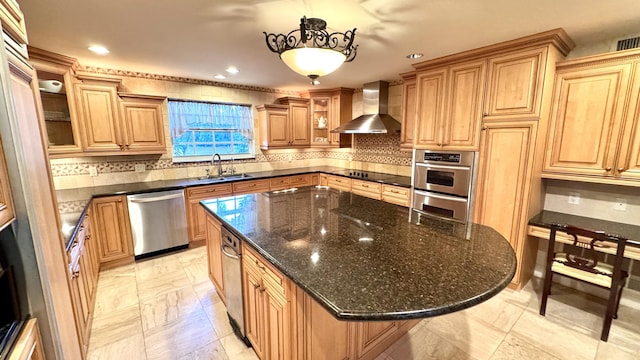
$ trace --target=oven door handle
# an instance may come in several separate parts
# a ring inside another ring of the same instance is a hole
[[[430,169],[444,169],[460,171],[460,170],[469,171],[470,169],[469,167],[465,166],[452,166],[444,165],[428,164],[416,163],[415,165],[420,167],[424,167]]]
[[[452,196],[443,195],[430,192],[421,191],[416,189],[417,190],[414,190],[415,194],[427,197],[435,198],[444,200],[448,200],[460,202],[468,202],[468,198],[463,198]]]

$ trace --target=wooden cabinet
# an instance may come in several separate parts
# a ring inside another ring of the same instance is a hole
[[[8,34],[17,44],[27,44],[27,37],[24,16],[16,0],[3,0],[0,4],[0,22],[2,25],[2,30]]]
[[[382,322],[363,322],[358,324],[355,338],[356,348],[356,359],[363,359],[371,355],[375,356],[380,353],[380,347],[384,349],[389,346],[388,339],[393,339],[397,334],[402,323],[401,321],[386,321]]]
[[[351,191],[351,184],[352,180],[350,178],[334,175],[327,175],[327,186],[340,190],[345,191]]]
[[[137,95],[120,93],[120,105],[123,124],[121,137],[126,151],[132,151],[138,154],[147,153],[160,154],[166,152],[164,129],[162,113],[162,106],[166,98],[158,96]]]
[[[7,167],[2,145],[2,140],[0,137],[0,230],[4,229],[8,225],[15,220],[15,212],[10,187]]]
[[[554,91],[553,104],[543,173],[543,177],[636,186],[640,186],[640,135],[638,128],[640,117],[640,73],[640,51],[632,51],[621,54],[615,53],[596,56],[580,60],[571,60],[559,64]]]
[[[118,93],[117,89],[122,79],[114,78],[106,78],[89,75],[77,75],[80,81],[76,83],[74,88],[80,121],[84,152],[96,155],[114,155],[161,154],[166,152],[161,106],[165,97]]]
[[[81,222],[73,240],[73,243],[68,253],[70,282],[70,287],[75,318],[76,327],[79,337],[81,347],[84,354],[88,353],[87,352],[94,310],[99,269],[95,256],[95,239],[92,237],[90,224],[91,220],[89,216],[85,215]]]
[[[518,267],[511,283],[518,287],[524,285],[531,275],[537,253],[537,243],[527,240],[527,225],[530,206],[538,207],[542,193],[540,188],[534,184],[539,181],[539,176],[534,173],[534,153],[541,148],[541,143],[536,148],[536,139],[538,123],[534,121],[522,121],[520,122],[501,122],[485,123],[480,151],[478,178],[474,215],[474,222],[492,227],[508,240],[516,253],[518,261]]]
[[[101,267],[109,266],[109,267],[123,264],[133,262],[134,258],[132,238],[127,205],[126,198],[123,194],[122,196],[115,196],[96,198],[92,200],[92,211],[95,221],[93,235],[96,238],[99,248],[98,254]]]
[[[279,104],[271,104],[259,105],[256,107],[259,113],[260,131],[260,145],[263,150],[276,148],[307,147],[310,145],[310,132],[308,100],[299,98],[281,98]]]
[[[46,360],[40,335],[38,323],[36,318],[32,318],[27,320],[22,329],[18,338],[17,338],[13,348],[9,354],[7,360]]]
[[[83,149],[87,152],[119,152],[124,149],[124,141],[121,137],[122,125],[120,118],[117,90],[120,80],[110,79],[104,79],[96,80],[92,78],[87,78],[75,84],[74,91],[76,95],[76,101],[78,108],[78,114],[81,120],[81,134],[83,142]]]
[[[226,305],[226,301],[224,289],[224,283],[222,261],[222,257],[223,255],[221,249],[222,242],[221,225],[212,215],[206,215],[206,241],[208,265],[208,270],[209,276],[213,283],[216,289],[216,292]]]
[[[411,192],[410,188],[401,187],[392,185],[382,184],[381,187],[381,199],[386,202],[408,207],[410,206]]]
[[[373,182],[360,180],[356,179],[351,179],[351,192],[355,194],[371,198],[378,200],[381,200],[381,184]]]
[[[269,180],[269,188],[271,191],[285,189],[290,187],[290,181],[289,177],[278,177],[270,179]]]
[[[64,154],[66,156],[73,154],[80,154],[82,151],[79,120],[74,92],[73,72],[72,67],[77,63],[76,59],[37,48],[28,47],[29,61],[36,70],[40,87],[40,95],[43,115],[47,133],[48,153],[53,156]]]
[[[418,73],[417,78],[417,116],[419,120],[415,147],[436,149],[467,150],[477,150],[480,136],[480,126],[482,118],[482,103],[486,70],[486,60],[476,60]]]
[[[335,89],[310,90],[304,95],[310,97],[310,109],[311,117],[310,121],[311,129],[311,147],[351,147],[352,136],[348,134],[331,133],[330,131],[351,120],[352,120],[352,96],[354,89],[348,88],[333,88]]]
[[[186,190],[187,217],[189,241],[192,246],[201,245],[205,240],[207,235],[206,218],[207,218],[206,211],[200,204],[201,200],[233,195],[233,185],[229,183],[222,184],[192,187]]]
[[[255,180],[236,182],[233,183],[233,194],[235,195],[251,193],[256,193],[260,192],[269,191],[270,187],[270,179],[262,179],[260,180]]]
[[[292,290],[290,281],[286,278],[249,247],[243,244],[242,250],[243,254],[242,271],[244,304],[245,326],[246,335],[259,358],[272,360],[289,359],[294,358],[293,351],[295,344],[293,336],[292,317],[293,304],[291,300]]]
[[[292,187],[300,187],[314,185],[318,184],[316,179],[314,183],[313,177],[318,175],[314,174],[305,174],[301,175],[293,175],[289,177],[289,185]]]
[[[417,124],[417,94],[416,73],[412,72],[407,74],[402,74],[403,80],[403,95],[404,93],[403,101],[401,125],[401,134],[400,145],[401,149],[412,149],[414,145],[415,131]]]
[[[487,93],[485,101],[484,120],[496,120],[501,119],[512,120],[519,118],[536,118],[540,116],[542,97],[545,81],[545,68],[547,64],[548,47],[541,47],[522,51],[516,51],[503,55],[490,57],[488,63]],[[554,66],[551,62],[548,66]]]

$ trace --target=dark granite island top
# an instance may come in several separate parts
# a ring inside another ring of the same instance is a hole
[[[292,192],[274,192],[242,195],[202,201],[202,205],[228,228],[309,294],[338,319],[349,320],[396,320],[421,318],[453,312],[475,305],[495,295],[508,285],[515,273],[516,259],[510,244],[492,228],[471,223],[463,224],[423,217],[409,221],[409,209],[333,189],[306,187]]]

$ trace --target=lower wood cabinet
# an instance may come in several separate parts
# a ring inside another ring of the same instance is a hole
[[[262,192],[270,190],[270,179],[262,179],[260,180],[242,181],[233,183],[233,195],[252,193]]]
[[[327,186],[340,190],[345,191],[351,191],[352,185],[352,181],[350,178],[334,175],[327,175]]]
[[[69,280],[76,326],[83,354],[87,354],[90,333],[94,310],[96,290],[99,271],[99,266],[95,240],[91,233],[90,220],[90,215],[87,213],[82,221],[73,241],[73,243],[68,253],[70,282]]]
[[[221,244],[222,240],[221,235],[221,225],[213,216],[209,215],[205,219],[206,227],[206,241],[208,265],[208,274],[214,285],[217,293],[224,303],[226,304],[224,289],[224,284],[222,262],[222,257]]]
[[[381,199],[386,202],[408,207],[410,206],[411,192],[410,188],[401,187],[392,185],[382,184],[381,187]]]
[[[132,262],[134,261],[133,243],[132,238],[126,196],[121,195],[117,196],[103,197],[93,199],[94,229],[93,234],[96,238],[99,250],[98,256],[101,267],[109,266],[110,267]]]
[[[211,199],[226,196],[231,196],[233,192],[233,188],[231,183],[211,185],[204,186],[192,187],[186,190],[187,214],[188,231],[189,241],[191,245],[201,245],[205,240],[207,234],[206,221],[206,211],[200,204],[200,200]]]
[[[45,360],[44,352],[40,335],[38,323],[36,318],[30,318],[24,325],[19,336],[16,341],[14,347],[11,351],[8,357],[8,360]]]
[[[257,355],[262,359],[276,360],[293,359],[293,348],[291,315],[294,307],[292,299],[291,282],[278,271],[265,261],[250,248],[243,244],[242,250],[243,254],[242,272],[246,336],[252,344]]]
[[[379,183],[361,180],[353,179],[351,183],[351,192],[355,193],[355,194],[371,198],[378,200],[381,200],[381,184]]]

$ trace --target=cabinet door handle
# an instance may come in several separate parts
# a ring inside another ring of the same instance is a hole
[[[259,287],[260,289],[260,285],[258,284],[252,284],[254,288],[258,289]]]
[[[612,170],[612,168],[613,167],[609,166],[604,169],[608,172]]]
[[[620,173],[624,171],[625,171],[625,169],[621,167],[616,170]]]
[[[264,287],[260,287],[259,290],[260,292],[264,292],[266,289]]]

